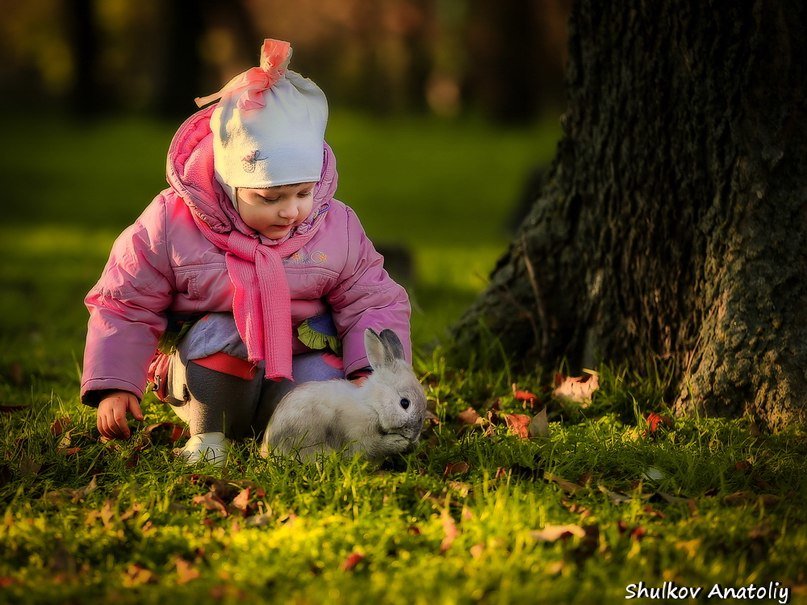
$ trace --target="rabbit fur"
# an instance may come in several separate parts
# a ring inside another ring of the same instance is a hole
[[[346,379],[308,382],[296,387],[281,400],[271,418],[265,431],[261,453],[264,457],[271,451],[283,454],[297,454],[304,459],[332,450],[351,456],[358,451],[374,461],[412,449],[419,439],[426,413],[426,399],[425,394],[410,365],[405,361],[402,343],[392,330],[384,330],[379,334],[369,328],[364,331],[365,348],[373,373],[359,386]]]

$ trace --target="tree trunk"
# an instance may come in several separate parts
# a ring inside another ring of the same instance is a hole
[[[481,350],[490,331],[514,359],[551,366],[565,356],[574,368],[599,362],[624,362],[643,369],[652,355],[674,360],[676,388],[671,400],[677,411],[733,416],[749,414],[773,430],[807,418],[807,119],[805,100],[807,10],[801,1],[675,2],[615,3],[579,0],[571,13],[567,86],[568,108],[563,118],[564,136],[545,186],[507,252],[493,272],[490,285],[454,329],[458,351]]]

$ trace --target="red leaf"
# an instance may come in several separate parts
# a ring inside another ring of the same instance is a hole
[[[343,571],[352,571],[361,561],[365,559],[365,555],[355,551],[349,554],[339,567]]]
[[[519,390],[516,384],[513,382],[512,387],[513,397],[517,400],[522,402],[526,405],[533,407],[537,399],[537,395],[529,391],[523,390]]]
[[[650,434],[654,434],[661,428],[673,428],[673,423],[672,419],[666,416],[663,416],[654,412],[650,412],[647,416],[646,420]]]
[[[506,423],[510,431],[520,438],[525,439],[529,439],[529,427],[531,420],[530,416],[522,414],[508,414],[505,418]]]

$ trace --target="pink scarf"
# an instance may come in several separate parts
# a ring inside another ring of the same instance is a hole
[[[237,329],[247,347],[249,361],[254,363],[265,359],[265,378],[273,380],[292,379],[292,335],[290,295],[282,260],[300,249],[316,232],[322,221],[315,221],[306,234],[296,234],[283,242],[273,246],[262,245],[260,238],[247,235],[234,228],[227,233],[217,233],[194,212],[193,217],[199,229],[209,241],[225,252],[226,267],[234,287],[233,311]]]

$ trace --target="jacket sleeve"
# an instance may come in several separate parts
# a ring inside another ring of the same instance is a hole
[[[402,342],[407,360],[411,363],[410,306],[406,290],[390,278],[383,266],[383,257],[376,251],[351,208],[345,207],[347,213],[346,228],[347,256],[337,284],[327,295],[327,300],[332,310],[333,319],[343,346],[343,359],[345,375],[369,365],[364,346],[364,330],[369,327],[377,331],[392,329]]]
[[[165,310],[170,306],[173,296],[173,277],[165,242],[166,221],[164,200],[159,196],[143,213],[134,224],[125,230],[115,241],[109,259],[99,280],[84,300],[90,314],[84,357],[81,398],[88,405],[98,405],[101,390],[126,390],[141,398],[145,389],[148,366],[167,323]]]

